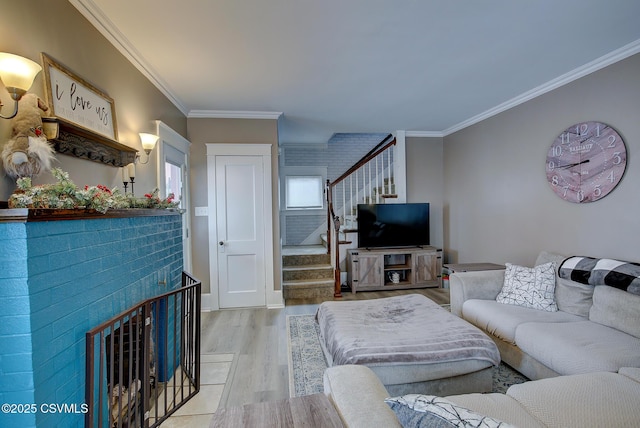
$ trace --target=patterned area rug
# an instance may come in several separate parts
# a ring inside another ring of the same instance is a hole
[[[289,355],[289,389],[291,397],[309,395],[323,392],[323,374],[328,365],[320,344],[319,335],[319,328],[313,315],[288,315],[287,320],[287,328]],[[494,370],[493,381],[493,392],[504,393],[511,385],[524,382],[529,380],[502,362],[499,367]]]

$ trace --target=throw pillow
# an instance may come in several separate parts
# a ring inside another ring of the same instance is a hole
[[[555,299],[555,290],[556,280],[555,269],[556,265],[553,261],[531,268],[506,263],[505,277],[502,290],[496,298],[497,302],[553,312],[557,311],[558,309]]]
[[[400,397],[387,398],[385,401],[395,413],[402,427],[423,428],[450,428],[455,427],[506,428],[511,426],[495,419],[477,413],[473,411],[455,404],[443,398],[431,395],[408,394]]]

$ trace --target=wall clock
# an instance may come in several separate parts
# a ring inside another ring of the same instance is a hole
[[[625,143],[617,131],[610,126],[600,122],[590,121],[576,124],[571,126],[565,130],[554,140],[547,153],[546,166],[547,179],[553,191],[564,200],[575,203],[584,203],[593,202],[603,198],[613,190],[622,178],[626,167],[627,157]]]

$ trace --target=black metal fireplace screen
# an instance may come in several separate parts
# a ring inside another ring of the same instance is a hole
[[[201,282],[183,271],[182,286],[178,289],[144,301],[86,333],[86,401],[89,407],[84,426],[94,428],[157,427],[200,390],[200,334]]]

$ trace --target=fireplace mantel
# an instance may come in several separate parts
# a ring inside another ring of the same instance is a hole
[[[104,214],[92,209],[37,209],[17,208],[15,209],[0,209],[0,222],[30,222],[45,221],[78,220],[114,218],[137,217],[162,216],[169,215],[176,215],[180,214],[180,210],[176,209],[153,209],[143,208],[121,209],[110,209]]]
[[[135,161],[137,150],[133,148],[64,120],[56,117],[44,117],[43,123],[47,137],[56,151],[60,153],[117,167],[125,166]]]

